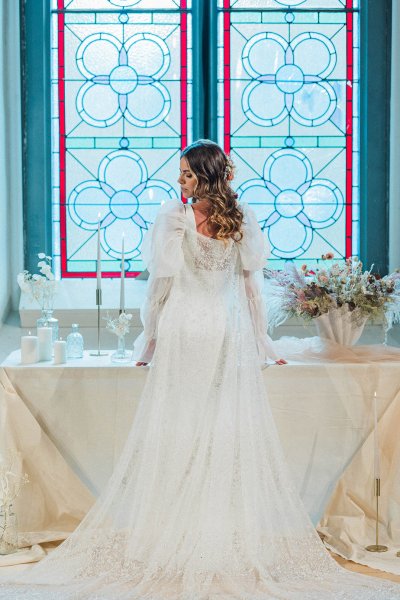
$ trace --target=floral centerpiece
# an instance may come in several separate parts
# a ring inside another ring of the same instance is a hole
[[[18,531],[16,517],[13,508],[13,503],[19,494],[21,489],[29,480],[27,474],[21,474],[17,468],[21,458],[17,452],[9,451],[4,459],[0,463],[0,554],[8,554],[14,552],[18,549]]]
[[[26,293],[30,299],[36,301],[41,308],[42,313],[40,318],[37,321],[37,327],[48,326],[52,328],[52,342],[58,340],[58,320],[53,317],[53,308],[54,298],[57,288],[57,282],[52,271],[52,258],[44,253],[38,253],[39,262],[38,263],[39,273],[33,274],[26,270],[18,274],[17,281],[22,292]]]
[[[363,265],[357,257],[349,258],[343,263],[333,262],[334,254],[328,253],[321,257],[326,266],[312,270],[305,264],[299,269],[290,263],[283,271],[265,270],[265,276],[272,280],[271,301],[269,309],[269,320],[271,328],[283,323],[289,316],[299,316],[307,321],[315,320],[319,334],[344,344],[351,345],[357,341],[367,320],[382,319],[386,333],[393,323],[400,320],[400,273],[396,272],[385,277],[368,270],[363,270]]]
[[[52,258],[40,252],[38,255],[39,260],[38,264],[39,274],[32,274],[26,270],[18,274],[17,279],[20,289],[39,304],[42,309],[53,309],[53,302],[57,284],[51,266]]]

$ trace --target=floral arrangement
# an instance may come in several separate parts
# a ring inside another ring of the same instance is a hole
[[[320,316],[335,308],[345,307],[352,313],[355,320],[360,322],[366,318],[383,318],[386,330],[390,329],[394,322],[400,322],[400,271],[384,277],[372,272],[372,268],[364,271],[362,263],[357,257],[349,258],[343,263],[332,262],[334,257],[333,253],[327,253],[321,257],[326,264],[326,268],[309,269],[305,263],[300,270],[290,263],[285,270],[279,271],[265,269],[264,274],[272,282],[271,303],[269,310],[269,320],[271,329],[282,323],[290,316],[299,316],[307,321]]]
[[[106,328],[113,333],[119,337],[122,337],[129,333],[131,318],[132,320],[132,314],[123,312],[120,313],[119,318],[112,319],[108,314],[105,320],[106,320]]]
[[[51,308],[57,285],[51,266],[52,258],[44,254],[46,253],[39,253],[38,256],[39,260],[38,264],[39,274],[32,274],[25,270],[17,275],[17,281],[22,292],[27,293],[30,298],[38,302],[41,308]]]
[[[28,474],[19,474],[16,467],[20,459],[19,453],[14,451],[8,451],[4,461],[0,462],[0,508],[8,508],[19,494],[22,487],[29,482]]]

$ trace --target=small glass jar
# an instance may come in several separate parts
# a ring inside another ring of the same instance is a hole
[[[82,358],[83,356],[84,345],[84,341],[82,336],[79,331],[79,324],[72,324],[72,329],[71,333],[67,337],[67,358]]]
[[[127,363],[131,362],[132,358],[132,352],[127,352],[125,344],[125,334],[118,336],[118,347],[116,351],[111,356],[111,361],[117,363]]]
[[[52,344],[58,339],[59,335],[59,324],[58,319],[54,318],[52,309],[42,309],[41,317],[36,321],[37,328],[42,327],[50,327],[52,330]]]

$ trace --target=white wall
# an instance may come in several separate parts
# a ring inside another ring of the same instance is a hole
[[[16,275],[23,267],[22,185],[21,134],[20,67],[19,2],[12,0],[0,0],[0,165],[0,324],[11,308],[17,309],[19,295],[16,283]]]
[[[390,196],[389,219],[389,272],[400,267],[400,159],[400,119],[399,115],[400,95],[400,7],[399,2],[395,0],[392,5],[392,13],[393,17],[392,26],[392,45],[391,90],[391,113],[390,136]]]

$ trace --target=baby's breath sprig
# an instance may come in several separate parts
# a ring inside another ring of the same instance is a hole
[[[123,337],[129,333],[130,325],[132,317],[132,314],[123,312],[120,313],[119,317],[112,319],[109,314],[104,318],[106,321],[106,327],[109,331],[113,333],[119,337]]]

